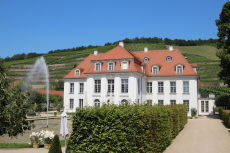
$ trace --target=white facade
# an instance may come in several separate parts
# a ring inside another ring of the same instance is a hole
[[[188,115],[190,115],[190,109],[194,107],[194,108],[198,108],[197,85],[197,77],[192,76],[170,77],[147,77],[142,75],[138,73],[131,74],[109,74],[93,75],[89,75],[87,79],[66,79],[64,85],[64,104],[66,112],[75,112],[76,108],[80,106],[80,102],[84,100],[86,93],[87,99],[87,106],[95,106],[95,100],[98,99],[101,105],[103,103],[108,103],[110,99],[110,93],[108,93],[108,80],[114,80],[114,90],[112,100],[114,104],[120,104],[123,99],[128,100],[132,102],[139,103],[143,103],[149,100],[154,104],[158,104],[158,102],[162,100],[165,105],[170,105],[172,101],[178,104],[182,104],[188,101],[189,105],[189,110]],[[123,93],[122,90],[121,80],[126,78],[128,81],[128,92]],[[100,87],[100,92],[95,94],[95,80],[101,80]],[[158,93],[158,82],[163,82],[163,93]],[[183,82],[188,82],[188,87],[189,92],[185,93],[183,90],[184,86],[183,87]],[[147,90],[147,82],[152,82],[152,92],[148,93]],[[174,93],[172,93],[171,90],[170,82],[175,82],[177,86],[173,87],[177,91]],[[80,92],[80,83],[84,84],[83,92]],[[70,89],[72,82],[74,85],[74,90],[71,94]],[[69,104],[71,103],[71,99],[73,99],[73,104]]]

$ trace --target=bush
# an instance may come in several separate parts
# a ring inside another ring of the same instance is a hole
[[[104,105],[101,107],[92,107],[84,109],[77,109],[76,113],[73,118],[73,131],[70,137],[67,148],[67,152],[71,153],[76,152],[144,152],[163,152],[170,144],[173,138],[179,131],[183,128],[187,121],[187,106],[183,105],[167,106],[141,106],[137,105],[133,106],[129,105],[123,106],[109,105]]]
[[[47,153],[62,153],[61,147],[59,139],[59,136],[57,135],[55,135],[51,144],[50,149],[49,147],[49,152]]]
[[[222,115],[223,113],[223,108],[221,106],[219,109],[219,116],[222,121],[223,117]]]
[[[191,116],[193,117],[197,115],[197,110],[194,108],[192,108],[191,111]]]
[[[227,128],[230,128],[230,110],[223,110],[222,113],[222,119],[224,123]]]

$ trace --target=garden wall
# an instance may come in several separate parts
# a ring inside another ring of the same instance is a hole
[[[130,152],[134,153],[139,152],[145,153],[146,152],[162,152],[170,145],[173,138],[182,130],[184,126],[187,122],[187,106],[183,105],[154,106],[140,106],[138,105],[134,106],[126,105],[128,106],[104,105],[101,107],[92,107],[84,109],[77,109],[75,116],[73,118],[73,126],[72,124],[73,131],[70,137],[69,142],[67,148],[67,153],[85,152],[90,153],[101,152],[99,153],[108,152]]]

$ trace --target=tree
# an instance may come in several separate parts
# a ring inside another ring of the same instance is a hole
[[[13,89],[9,87],[8,82],[6,78],[6,70],[4,66],[4,63],[2,59],[0,59],[0,135],[7,134],[11,137],[14,137],[18,135],[18,134],[22,134],[25,130],[30,130],[32,125],[27,121],[26,120],[26,114],[33,110],[26,108],[25,106],[27,102],[28,98],[28,96],[26,92],[22,92],[17,88]]]
[[[229,72],[230,64],[230,1],[229,1],[225,3],[222,9],[222,11],[219,15],[220,19],[216,20],[216,24],[218,28],[218,32],[217,35],[219,38],[217,42],[217,48],[222,50],[217,52],[217,56],[219,57],[221,61],[220,62],[221,71],[219,72],[218,77],[222,80],[224,80],[224,83],[229,85],[230,87],[230,70]]]
[[[62,153],[61,147],[59,139],[59,136],[57,135],[55,135],[52,141],[51,145],[49,149],[49,152],[47,153]]]

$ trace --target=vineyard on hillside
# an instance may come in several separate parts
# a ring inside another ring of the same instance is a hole
[[[199,83],[203,85],[203,84],[207,84],[209,86],[215,85],[219,86],[218,85],[223,82],[218,79],[217,75],[220,69],[219,66],[219,61],[214,53],[218,50],[211,46],[174,46],[174,48],[179,49],[182,53],[187,59],[190,64],[198,65],[198,69],[197,71],[200,76]],[[112,44],[110,45],[103,46],[77,51],[73,51],[69,50],[64,52],[52,52],[48,54],[43,55],[49,68],[51,85],[61,79],[67,74],[76,66],[86,57],[91,54],[96,50],[100,53],[106,52],[119,45],[117,44]],[[8,78],[12,79],[12,81],[17,80],[24,80],[27,74],[30,70],[33,64],[37,58],[29,58],[29,59],[11,61],[9,62],[4,62],[8,69],[8,75],[7,73]],[[150,50],[163,50],[169,47],[163,43],[126,43],[125,48],[131,52],[134,51],[143,51],[145,46]]]

